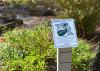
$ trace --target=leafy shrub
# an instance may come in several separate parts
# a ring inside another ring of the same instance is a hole
[[[93,37],[96,25],[96,23],[95,23],[97,19],[96,17],[100,11],[100,4],[99,0],[91,0],[93,1],[89,0],[81,0],[83,1],[77,0],[56,0],[58,1],[56,5],[57,5],[56,16],[57,14],[58,18],[74,18],[75,19],[77,24],[76,23],[78,31],[78,36],[83,37],[83,36],[88,38],[92,38]]]
[[[87,41],[81,40],[79,42],[79,46],[77,48],[73,48],[73,52],[72,57],[73,55],[72,60],[73,62],[72,67],[72,71],[89,71],[90,69],[90,64],[91,60],[95,57],[95,54],[91,48],[91,46],[88,42],[87,44]]]
[[[6,39],[4,42],[0,43],[0,62],[1,62],[3,66],[3,70],[6,71],[45,71],[47,66],[46,60],[48,60],[50,58],[55,58],[56,54],[56,50],[54,49],[53,42],[51,36],[53,36],[49,34],[51,34],[51,27],[46,23],[44,24],[37,25],[33,28],[35,29],[16,29],[12,31],[10,31],[4,34],[4,38]],[[73,58],[72,71],[88,71],[89,69],[89,65],[91,61],[91,60],[95,55],[91,49],[89,44],[85,41],[81,39],[80,38],[79,45],[77,48],[73,48]]]
[[[49,58],[55,58],[56,52],[56,50],[54,49],[52,40],[50,36],[51,29],[48,25],[47,23],[45,24],[43,24],[35,26],[35,28],[31,30],[27,29],[16,29],[12,31],[10,31],[4,34],[5,39],[6,37],[6,42],[4,42],[0,44],[2,49],[0,51],[0,59],[2,60],[1,62],[3,66],[4,71],[45,71],[46,67],[46,65],[45,61]]]

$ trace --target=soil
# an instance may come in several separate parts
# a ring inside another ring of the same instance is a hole
[[[23,23],[22,28],[26,28],[30,29],[34,27],[33,26],[44,22],[51,19],[52,17],[53,19],[53,16],[49,16],[45,17],[44,15],[44,17],[40,16],[41,17],[31,17],[29,21],[28,19],[23,20]]]
[[[56,59],[50,58],[46,60],[47,66],[47,71],[57,71],[57,64],[55,60]]]

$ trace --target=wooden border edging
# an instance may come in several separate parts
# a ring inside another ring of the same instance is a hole
[[[4,33],[7,31],[11,30],[16,27],[21,26],[23,23],[23,21],[18,19],[13,22],[8,23],[3,25],[0,25],[0,36],[3,32]]]

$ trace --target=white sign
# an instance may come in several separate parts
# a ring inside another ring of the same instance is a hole
[[[66,48],[73,47],[77,47],[78,43],[77,35],[75,26],[74,19],[51,19],[52,27],[53,31],[54,43],[56,48]]]

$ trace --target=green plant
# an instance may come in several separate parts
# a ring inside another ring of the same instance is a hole
[[[93,34],[94,36],[95,26],[96,28],[96,23],[95,23],[97,18],[96,17],[100,11],[100,1],[98,0],[91,0],[93,1],[89,0],[81,0],[83,1],[77,0],[56,0],[58,1],[56,5],[57,5],[56,14],[58,18],[74,18],[77,26],[78,34],[79,37],[85,37],[90,38],[94,37]]]
[[[80,40],[79,42],[79,46],[77,48],[73,48],[73,52],[72,57],[73,55],[72,60],[73,62],[72,67],[72,71],[89,71],[90,69],[90,65],[91,59],[93,59],[95,57],[96,53],[94,52],[93,51],[90,44],[86,41],[84,40]]]
[[[37,25],[32,30],[28,29],[16,29],[12,31],[10,31],[4,34],[4,36],[6,40],[6,41],[2,43],[1,42],[2,46],[0,46],[3,49],[0,52],[0,57],[3,67],[4,71],[17,71],[15,70],[20,71],[44,71],[46,68],[46,63],[45,61],[49,58],[55,58],[56,52],[56,50],[54,49],[52,40],[50,34],[51,30],[51,26],[50,28],[47,23],[43,24]]]
[[[46,59],[47,61],[50,57],[51,58],[55,59],[56,57],[56,49],[54,49],[54,46],[52,38],[51,29],[50,25],[48,23],[44,23],[44,24],[37,25],[32,29],[16,29],[8,32],[3,35],[6,40],[4,42],[0,43],[0,61],[3,66],[3,70],[6,71],[45,71],[47,66]],[[86,41],[85,41],[82,39],[80,39],[79,42],[79,46],[77,48],[73,48],[73,49],[72,53],[73,52],[72,56],[73,54],[72,60],[73,58],[72,71],[88,71],[89,69],[89,65],[91,61],[91,60],[95,55],[95,54],[91,49],[90,44]]]

